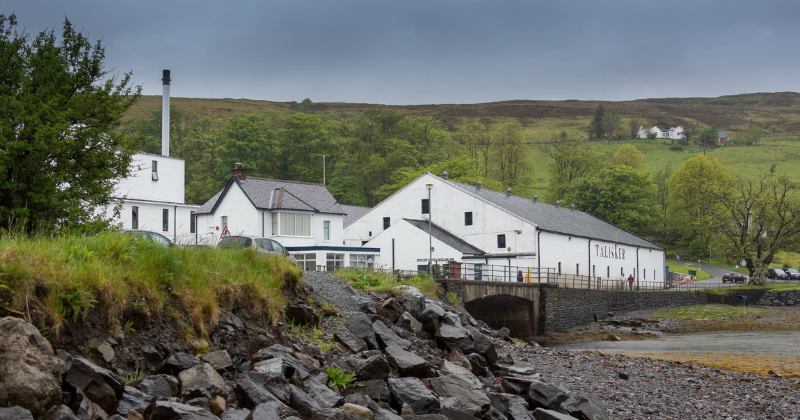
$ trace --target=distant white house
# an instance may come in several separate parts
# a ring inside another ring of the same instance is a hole
[[[683,126],[673,127],[663,130],[656,126],[649,129],[643,128],[645,127],[641,125],[637,136],[639,138],[647,138],[648,133],[654,133],[656,136],[656,138],[677,140],[678,139],[685,139],[686,137],[683,133]]]

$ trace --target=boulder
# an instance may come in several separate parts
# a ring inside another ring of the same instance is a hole
[[[97,352],[101,355],[103,359],[106,363],[110,363],[115,357],[115,353],[111,345],[107,341],[98,339],[92,340],[89,344],[89,348]]]
[[[489,393],[487,395],[491,402],[492,406],[511,420],[529,420],[530,416],[527,410],[529,406],[528,402],[523,398],[517,395],[500,393]]]
[[[399,377],[406,377],[411,376],[420,378],[427,377],[432,377],[433,373],[429,362],[413,353],[409,352],[398,346],[388,346],[384,350],[390,366],[398,371]]]
[[[224,371],[228,369],[232,368],[233,364],[232,360],[230,356],[226,350],[220,350],[212,352],[201,355],[200,359],[210,364],[215,370],[220,371]]]
[[[181,383],[181,395],[186,396],[194,390],[204,390],[212,397],[223,393],[225,389],[225,381],[209,363],[200,363],[189,369],[182,371],[179,375],[179,379]]]
[[[468,334],[467,330],[461,327],[446,324],[440,325],[440,327],[435,337],[438,345],[442,348],[449,351],[458,350],[465,354],[474,353],[476,349]]]
[[[369,401],[367,406],[373,414],[373,420],[403,420],[403,418],[384,408],[379,405],[373,401]]]
[[[389,378],[388,383],[391,396],[397,408],[401,408],[403,404],[407,404],[415,414],[428,414],[437,413],[440,408],[440,403],[438,398],[429,390],[424,385],[418,378],[409,377],[407,378]]]
[[[566,401],[569,397],[565,391],[565,390],[555,384],[541,381],[531,384],[528,393],[528,402],[534,406],[541,407],[552,410],[557,409],[562,402]]]
[[[227,405],[226,400],[222,397],[218,395],[211,400],[209,404],[209,408],[212,413],[219,416],[226,411]]]
[[[458,404],[450,406],[456,408],[478,417],[484,410],[490,406],[491,402],[487,396],[482,390],[481,384],[473,377],[462,375],[454,374],[431,379],[431,388],[441,397],[448,398],[453,397],[457,399]]]
[[[309,418],[316,415],[321,418],[327,418],[326,413],[333,413],[333,411],[329,409],[324,409],[304,392],[294,385],[290,385],[290,407],[298,412],[303,418]]]
[[[438,331],[445,314],[444,309],[439,305],[432,303],[425,303],[425,309],[417,316],[415,316],[423,326],[423,330],[432,335],[436,335],[437,331]]]
[[[460,327],[462,326],[462,323],[459,317],[456,313],[449,311],[445,313],[444,320],[443,319],[444,324]]]
[[[406,330],[411,331],[415,329],[422,329],[422,324],[408,312],[403,312],[395,323],[396,327],[402,328]]]
[[[18,406],[15,406],[6,408],[0,407],[0,420],[34,420],[34,418],[29,410],[25,408]]]
[[[439,416],[440,415],[449,420],[478,420],[478,418],[470,414],[465,411],[453,407],[452,405],[457,405],[457,399],[453,398],[447,398],[441,402],[442,406]]]
[[[368,316],[359,312],[351,314],[346,326],[349,331],[357,337],[365,341],[370,349],[378,349],[378,346],[373,325]]]
[[[334,332],[334,338],[345,346],[349,350],[354,353],[358,353],[364,351],[368,349],[367,343],[362,339],[355,336],[351,331],[346,328],[342,327],[338,327]]]
[[[138,385],[138,389],[144,393],[152,396],[160,400],[170,398],[178,393],[173,394],[172,390],[167,380],[160,376],[152,376],[142,380]]]
[[[359,311],[366,314],[375,314],[377,310],[377,306],[373,300],[373,299],[368,296],[358,293],[354,295],[353,294],[352,298],[355,304]]]
[[[126,416],[129,410],[133,410],[143,415],[147,408],[155,398],[135,388],[128,386],[126,386],[121,398],[120,398],[118,407],[116,412],[122,416]]]
[[[251,419],[251,410],[243,409],[229,408],[220,416],[222,420],[246,420]]]
[[[348,387],[345,391],[354,394],[361,394],[366,396],[375,401],[388,401],[390,397],[390,393],[387,385],[385,381],[378,379],[379,380],[359,381],[355,387]]]
[[[64,377],[64,381],[76,389],[81,391],[90,401],[96,404],[107,413],[115,413],[118,404],[118,400],[122,395],[126,386],[117,375],[110,371],[100,367],[81,357],[75,357],[71,359],[70,367]]]
[[[44,416],[39,419],[41,420],[79,420],[68,406],[64,405],[59,405],[53,407],[46,412]],[[0,414],[0,420],[2,417]]]
[[[238,406],[244,408],[253,409],[258,405],[264,403],[277,402],[283,404],[277,397],[267,390],[261,385],[248,378],[239,378],[235,383],[234,388],[235,394],[238,402]]]
[[[380,315],[388,319],[391,323],[395,323],[405,311],[401,304],[397,300],[393,298],[389,298],[383,302],[377,312],[379,316]]]
[[[200,363],[200,359],[184,352],[176,352],[163,361],[157,370],[158,373],[165,373],[176,377],[180,372],[191,368]]]
[[[610,415],[605,404],[597,395],[591,394],[578,394],[572,396],[562,404],[562,408],[568,412],[574,417],[586,420],[610,420]]]
[[[452,350],[446,355],[446,360],[450,362],[458,365],[467,369],[471,369],[471,362],[464,354],[457,350]]]
[[[184,401],[184,404],[205,409],[210,410],[210,398],[205,397],[209,394],[205,393],[206,396],[201,396]]]
[[[364,381],[379,379],[384,380],[388,377],[391,370],[389,364],[385,358],[379,355],[375,355],[366,358],[357,360],[354,367],[355,373],[358,379]]]
[[[400,337],[382,322],[377,320],[373,324],[373,328],[378,344],[381,349],[391,346],[397,346],[407,350],[412,343]]]
[[[161,363],[164,359],[162,353],[155,348],[155,347],[151,345],[141,347],[142,352],[145,359],[150,365],[155,366]]]
[[[483,375],[487,368],[488,364],[485,358],[479,354],[475,353],[469,353],[466,357],[469,361],[472,373],[478,376]]]
[[[280,420],[280,413],[287,408],[276,403],[263,403],[258,405],[246,419],[247,420]]]
[[[202,408],[174,402],[160,401],[155,401],[147,409],[145,416],[148,420],[217,420],[219,418],[206,409]]]
[[[303,380],[304,391],[314,399],[321,407],[330,408],[334,408],[343,404],[343,397],[332,390],[312,376],[309,376]]]
[[[477,378],[470,370],[446,360],[444,360],[439,368],[439,372],[440,376],[446,375],[457,374],[468,375],[466,376],[472,377],[478,380]]]
[[[297,305],[287,305],[285,312],[286,318],[297,324],[316,326],[319,324],[319,317],[313,309],[307,305],[303,304]]]
[[[536,420],[574,420],[575,418],[571,416],[554,411],[541,408],[537,408],[533,411],[533,415]]]
[[[510,365],[513,365],[514,363],[513,357],[507,353],[502,353],[498,358],[498,362]]]
[[[405,310],[418,320],[425,308],[425,299],[423,294],[417,289],[410,286],[403,286],[414,290],[404,289],[403,294],[404,292],[403,300],[401,304]]]
[[[373,416],[372,412],[366,407],[354,404],[347,403],[342,406],[342,409],[349,412],[354,414],[359,417],[372,420]]]
[[[488,365],[492,365],[496,363],[498,357],[494,343],[485,335],[476,329],[471,327],[467,327],[473,342],[476,352],[484,357]]]
[[[66,368],[65,362],[54,355],[51,345],[34,326],[18,318],[6,317],[0,319],[0,388],[0,401],[6,406],[18,406],[28,410],[37,415],[41,414],[61,400],[61,376]]]
[[[289,404],[290,396],[289,380],[282,374],[274,372],[247,372],[239,376],[240,379],[248,379],[259,385],[268,391],[285,404]]]

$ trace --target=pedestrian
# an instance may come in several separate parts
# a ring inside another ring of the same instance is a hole
[[[523,275],[521,270],[519,270],[517,276],[517,282],[523,283]]]
[[[621,273],[620,278],[620,290],[625,290],[625,283],[626,279],[623,273],[622,275]]]
[[[633,285],[635,280],[632,274],[629,274],[629,276],[627,279],[629,286],[630,290],[632,291],[633,289]]]
[[[680,257],[679,253],[676,253],[676,261],[679,262],[680,262]]]

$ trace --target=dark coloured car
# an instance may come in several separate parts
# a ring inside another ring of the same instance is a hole
[[[796,270],[798,269],[791,268],[787,268],[789,269],[784,269],[784,270],[791,279],[800,279],[800,271]]]
[[[780,280],[788,280],[789,278],[788,274],[781,269],[777,268],[775,268],[769,267],[767,276],[769,279]]]
[[[739,272],[725,272],[722,278],[723,283],[731,282],[736,283],[740,282],[743,283],[747,282],[748,278],[743,274]]]
[[[129,235],[135,238],[147,240],[153,242],[166,248],[174,246],[176,245],[168,238],[161,234],[154,232],[138,230],[125,230],[122,235]]]

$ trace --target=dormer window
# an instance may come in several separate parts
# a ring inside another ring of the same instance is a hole
[[[157,181],[159,180],[157,168],[157,162],[158,161],[154,160],[152,162],[151,168],[152,166],[152,181]]]

